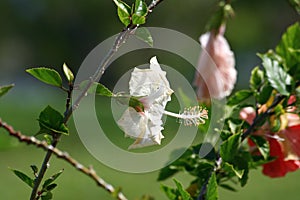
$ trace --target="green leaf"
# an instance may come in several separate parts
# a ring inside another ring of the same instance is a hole
[[[65,62],[63,65],[63,71],[66,77],[69,82],[69,83],[73,82],[74,78],[74,76],[72,72],[68,67]]]
[[[242,124],[243,126],[243,121],[230,119],[230,120],[227,121],[228,125],[229,128],[231,133],[235,134],[240,132],[241,130]]]
[[[48,185],[49,187],[51,183],[52,183],[62,174],[63,170],[60,170],[59,172],[53,175],[49,178],[46,180],[45,181],[42,187],[43,189],[47,189],[49,192],[50,190],[46,188],[48,188]]]
[[[53,194],[51,192],[47,192],[46,195],[41,196],[41,199],[44,200],[51,200],[53,198]]]
[[[258,103],[263,104],[265,104],[269,99],[273,90],[273,88],[269,85],[271,84],[264,84],[261,88],[259,94],[257,95],[257,99]]]
[[[63,123],[64,118],[60,113],[51,107],[49,106],[47,106],[40,114],[38,119],[40,127],[40,133],[44,133],[51,134],[51,132],[67,135],[69,134],[69,131],[64,122]]]
[[[264,72],[261,70],[260,70],[258,66],[254,68],[251,73],[250,81],[250,85],[251,89],[255,91],[259,89],[263,83],[264,79]]]
[[[251,135],[250,138],[256,145],[257,146],[259,151],[266,161],[266,158],[267,160],[270,154],[270,149],[268,141],[262,137],[261,136]]]
[[[118,16],[119,18],[122,23],[127,27],[131,22],[131,9],[129,5],[128,5],[124,2],[120,0],[113,0],[115,4],[116,4],[118,9],[117,8]]]
[[[184,189],[181,183],[175,179],[174,180],[174,181],[176,185],[178,191],[180,195],[182,200],[192,200],[192,199],[189,193],[185,190]]]
[[[238,148],[240,144],[241,140],[240,134],[235,134],[231,136],[225,141],[221,144],[220,153],[221,156],[224,162],[230,162],[234,161],[234,158],[238,151]]]
[[[7,93],[13,86],[14,88],[14,84],[10,84],[12,85],[8,85],[0,86],[0,97]]]
[[[144,0],[136,0],[134,8],[134,12],[132,16],[132,23],[136,25],[140,25],[145,23],[146,21],[146,16],[148,12],[148,9],[146,3],[145,4]]]
[[[227,105],[232,106],[236,105],[240,103],[248,98],[252,95],[253,95],[253,92],[249,90],[241,90],[237,92],[232,96],[231,96],[227,102]]]
[[[30,165],[31,168],[34,174],[37,174],[38,172],[38,167],[35,165]]]
[[[22,172],[21,172],[17,170],[11,169],[16,176],[18,177],[29,186],[32,188],[33,188],[34,184],[34,179],[31,178]]]
[[[220,184],[219,186],[224,188],[225,189],[226,189],[233,192],[237,192],[237,190],[233,187],[227,184]]]
[[[300,27],[299,22],[297,22],[289,27],[285,33],[284,33],[280,42],[276,48],[276,52],[284,59],[286,68],[291,75],[298,75],[294,78],[300,79],[300,69],[299,71],[300,65]],[[299,1],[298,4],[299,6]],[[297,72],[299,73],[294,73]]]
[[[206,200],[218,200],[218,187],[217,183],[216,174],[214,173],[213,172],[208,182],[207,187]]]
[[[49,185],[44,189],[47,191],[51,191],[57,187],[57,184],[53,183],[55,184],[51,184]]]
[[[151,35],[151,34],[148,29],[144,27],[142,27],[138,28],[135,32],[135,36],[139,39],[143,41],[149,45],[151,47],[153,47],[153,39]]]
[[[263,61],[263,63],[262,63],[266,71],[266,73],[268,80],[273,88],[277,90],[280,94],[288,96],[289,94],[288,90],[287,89],[287,85],[291,85],[292,83],[292,77],[281,67],[279,65],[278,61],[274,60],[271,60],[268,56],[264,55],[260,55],[260,56]]]
[[[94,94],[108,97],[112,97],[114,94],[106,87],[100,83],[96,82],[93,82],[89,89],[87,93],[90,94]],[[90,82],[87,80],[82,82],[81,82],[79,86],[80,89],[83,90],[85,89]]]
[[[62,81],[61,77],[58,72],[53,69],[46,68],[42,67],[38,68],[27,69],[26,72],[30,74],[39,80],[47,84],[59,87],[63,86],[62,85]]]
[[[168,166],[164,167],[164,168],[160,170],[159,175],[157,179],[158,181],[162,181],[172,176],[178,172],[180,170],[178,169],[173,169]]]
[[[224,163],[225,167],[225,168],[229,169],[233,172],[234,172],[235,175],[240,179],[242,178],[244,173],[244,169],[238,169],[237,166],[236,166],[233,164],[231,164],[227,162]]]
[[[168,198],[170,200],[177,200],[177,197],[175,189],[169,187],[164,185],[161,185],[161,188]]]
[[[147,4],[143,1],[145,0],[136,0],[135,3],[134,14],[136,14],[138,16],[146,16],[148,12]]]

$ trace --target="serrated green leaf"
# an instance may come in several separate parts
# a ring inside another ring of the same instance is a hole
[[[153,39],[151,35],[151,34],[148,29],[144,27],[142,27],[138,28],[135,32],[135,36],[139,39],[143,41],[149,45],[151,47],[153,47]]]
[[[44,200],[51,200],[53,198],[53,194],[51,192],[47,192],[46,194],[41,196],[41,199]]]
[[[261,70],[260,70],[258,66],[256,67],[251,71],[250,84],[251,89],[255,91],[259,89],[263,83],[264,79],[264,72]]]
[[[124,2],[120,0],[113,0],[115,4],[116,4],[118,9],[117,8],[118,16],[119,18],[122,23],[127,27],[131,22],[131,7]]]
[[[25,183],[32,188],[33,188],[34,184],[34,179],[31,178],[22,172],[17,170],[11,169],[16,176],[18,177]]]
[[[0,86],[0,97],[7,93],[13,86],[14,88],[14,84],[10,84],[12,85],[8,85]]]
[[[237,92],[228,99],[227,104],[227,105],[232,106],[236,105],[240,103],[248,98],[252,95],[253,95],[253,92],[249,90],[241,90]]]
[[[263,63],[262,63],[266,71],[266,73],[268,80],[273,88],[277,90],[280,94],[287,96],[289,95],[289,93],[287,89],[287,85],[291,85],[292,83],[292,77],[279,65],[278,61],[274,60],[271,60],[268,56],[264,55],[260,55],[260,56],[263,61]]]
[[[192,200],[192,199],[189,193],[185,190],[180,182],[175,179],[173,179],[175,183],[180,196],[181,196],[181,199],[184,200]]]
[[[61,77],[58,72],[53,69],[46,68],[42,67],[38,68],[27,69],[26,72],[30,74],[39,80],[47,84],[59,87],[63,86],[62,85],[62,81]]]
[[[52,132],[60,134],[69,135],[69,131],[65,124],[63,123],[63,119],[64,117],[57,111],[50,106],[47,106],[40,114],[38,119],[40,127],[40,132],[42,133],[46,133],[50,134],[52,130]]]
[[[261,136],[251,135],[250,138],[256,145],[257,146],[259,151],[265,160],[268,159],[268,158],[270,154],[270,149],[268,141],[262,137]]]
[[[288,27],[287,31],[283,34],[280,42],[276,48],[276,52],[284,59],[286,68],[291,75],[298,75],[294,78],[298,79],[300,76],[300,69],[299,71],[300,65],[300,27],[299,22],[298,22]]]
[[[220,149],[220,154],[224,162],[230,162],[234,161],[234,158],[238,151],[238,148],[240,144],[241,140],[240,134],[235,134],[231,136],[228,139],[222,143]]]
[[[211,176],[208,182],[207,187],[206,200],[218,200],[218,188],[216,176],[215,171]]]
[[[71,83],[74,79],[74,74],[72,72],[66,64],[65,62],[63,65],[63,71],[69,83]]]
[[[60,171],[53,175],[49,178],[46,180],[45,181],[42,187],[44,189],[45,189],[52,183],[62,174],[63,170],[60,170]],[[51,190],[46,190],[49,191]]]

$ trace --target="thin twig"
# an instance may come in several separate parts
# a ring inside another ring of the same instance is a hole
[[[111,185],[106,182],[100,177],[99,177],[95,171],[92,167],[86,167],[77,161],[73,158],[66,152],[64,152],[55,147],[51,146],[53,145],[48,145],[46,141],[41,141],[32,136],[31,137],[24,135],[20,132],[19,131],[15,131],[13,127],[4,122],[0,119],[0,127],[4,128],[10,135],[16,138],[21,142],[27,143],[43,149],[56,155],[57,157],[62,159],[73,166],[78,170],[93,179],[97,184],[99,186],[103,188],[111,194],[116,196],[117,199],[122,200],[127,200],[127,199],[122,192],[120,192]]]

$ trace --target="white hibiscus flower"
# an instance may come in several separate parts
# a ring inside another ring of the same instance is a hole
[[[152,57],[150,61],[150,69],[143,69],[135,68],[132,73],[129,83],[130,95],[139,99],[139,101],[143,104],[143,108],[136,107],[138,108],[129,107],[124,113],[118,123],[121,129],[126,133],[124,135],[135,139],[135,142],[128,148],[131,149],[154,145],[160,145],[161,141],[164,137],[161,132],[164,128],[162,126],[163,122],[161,118],[165,114],[183,119],[187,125],[204,123],[203,118],[207,118],[207,112],[203,112],[201,116],[195,115],[187,117],[188,112],[182,115],[171,113],[165,110],[167,102],[171,100],[171,96],[173,92],[166,77],[166,72],[161,69],[156,57]],[[188,121],[192,123],[186,123]]]

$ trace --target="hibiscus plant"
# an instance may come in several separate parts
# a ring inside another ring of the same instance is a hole
[[[94,74],[87,80],[75,85],[75,76],[70,68],[64,63],[63,67],[64,77],[68,84],[64,87],[61,75],[53,69],[45,68],[33,68],[25,71],[42,82],[63,90],[66,94],[66,106],[63,114],[48,105],[40,114],[38,120],[40,130],[37,135],[44,135],[43,142],[34,136],[25,136],[0,119],[0,128],[4,129],[13,137],[18,138],[20,142],[34,145],[47,151],[41,169],[34,165],[31,166],[34,176],[29,176],[18,170],[12,169],[13,173],[32,188],[30,200],[44,199],[43,200],[53,199],[53,191],[57,185],[55,181],[61,175],[63,171],[58,172],[46,179],[44,177],[51,155],[55,155],[59,158],[65,160],[79,171],[89,176],[101,187],[110,193],[114,198],[124,200],[128,198],[120,190],[107,183],[90,167],[86,167],[77,161],[68,154],[56,148],[62,136],[70,134],[67,123],[82,101],[88,94],[95,94],[114,99],[121,104],[128,106],[116,123],[127,137],[133,138],[133,142],[128,148],[128,150],[163,144],[164,128],[163,116],[175,117],[185,126],[193,126],[198,127],[198,134],[207,135],[209,130],[216,137],[217,143],[201,142],[188,147],[186,151],[177,159],[161,169],[157,181],[162,181],[173,177],[180,172],[185,172],[193,178],[189,185],[184,185],[174,178],[175,188],[165,185],[160,186],[162,190],[170,200],[215,200],[219,198],[218,187],[235,191],[235,183],[245,187],[249,178],[249,171],[262,166],[263,174],[273,178],[283,176],[300,168],[300,40],[300,26],[299,21],[289,26],[276,47],[267,52],[258,54],[262,64],[253,68],[249,82],[249,88],[233,91],[237,76],[234,53],[224,35],[227,21],[233,16],[233,10],[229,1],[223,0],[218,1],[218,10],[207,25],[207,32],[200,37],[200,42],[203,49],[200,54],[193,84],[198,100],[198,104],[187,108],[181,113],[174,113],[166,110],[167,103],[171,101],[174,94],[172,86],[169,82],[167,72],[163,70],[159,62],[159,55],[152,57],[148,68],[134,68],[129,79],[129,93],[120,92],[114,93],[98,82],[109,65],[111,59],[129,37],[136,34],[137,28],[146,23],[148,17],[154,9],[163,0],[153,0],[148,6],[144,0],[136,0],[131,6],[120,0],[112,0],[116,5],[119,19],[125,27],[117,37],[111,49]],[[227,99],[224,105],[218,107],[223,114],[216,122],[224,125],[220,128],[207,129],[212,120],[211,113],[214,99]],[[137,37],[150,45],[153,43],[150,32],[143,28],[143,34]],[[0,86],[0,97],[9,91],[14,85]],[[200,149],[206,147],[210,150],[204,155],[200,155]],[[80,94],[76,99],[72,99],[74,90],[78,90]],[[299,11],[299,2],[291,1],[292,5]],[[144,197],[143,199],[155,199],[155,197]]]

